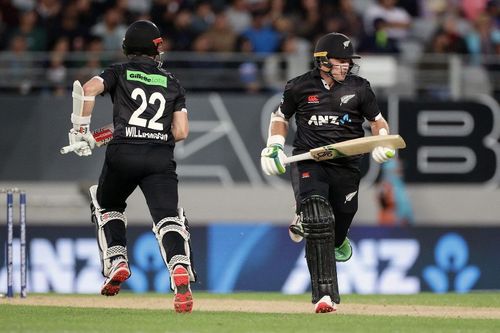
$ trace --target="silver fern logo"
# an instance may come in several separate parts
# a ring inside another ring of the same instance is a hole
[[[350,202],[354,197],[357,193],[357,191],[350,193],[345,196],[345,201],[344,203]]]
[[[344,41],[343,44],[344,48],[348,48],[350,43],[349,39],[348,41]]]
[[[352,95],[346,95],[341,97],[341,101],[340,105],[342,105],[348,103],[350,99],[351,100],[354,96],[355,98],[355,94],[350,94]]]

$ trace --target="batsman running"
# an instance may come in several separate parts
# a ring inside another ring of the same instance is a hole
[[[113,137],[107,146],[105,160],[98,184],[90,187],[92,220],[97,230],[97,237],[102,263],[103,274],[106,278],[101,290],[101,295],[114,296],[119,292],[121,284],[132,275],[128,262],[126,229],[128,220],[125,215],[126,201],[138,185],[143,192],[153,220],[153,231],[157,239],[162,257],[171,275],[170,285],[174,293],[174,307],[177,312],[191,312],[194,304],[189,283],[197,281],[192,261],[189,226],[183,209],[178,207],[178,180],[174,158],[175,142],[186,139],[188,132],[188,119],[185,100],[185,90],[171,73],[161,68],[159,60],[162,40],[159,29],[151,21],[141,20],[132,23],[126,32],[122,47],[129,61],[111,66],[81,86],[79,82],[75,82],[73,92],[73,112],[71,116],[73,127],[69,132],[70,147],[82,147],[73,151],[80,156],[91,155],[96,141],[89,128],[96,95],[109,93],[113,103]]]
[[[389,131],[388,124],[379,111],[374,93],[367,80],[356,75],[360,67],[352,61],[360,56],[354,54],[354,49],[348,37],[339,33],[329,33],[319,39],[314,50],[314,69],[287,82],[280,106],[271,116],[267,146],[261,153],[261,166],[266,175],[278,175],[286,172],[284,146],[290,118],[295,115],[297,130],[293,143],[293,155],[305,153],[314,148],[365,136],[362,124],[365,119],[369,121],[373,135],[387,135]],[[292,240],[299,243],[305,237],[306,247],[306,259],[311,278],[312,294],[312,301],[315,313],[325,313],[335,311],[340,299],[337,280],[336,263],[349,260],[352,254],[352,247],[347,237],[348,231],[358,207],[358,194],[360,179],[360,155],[320,161],[306,160],[291,164],[291,177],[296,203],[296,215],[289,229]],[[394,156],[395,152],[391,147],[377,146],[370,152],[374,160],[379,163],[383,163]]]

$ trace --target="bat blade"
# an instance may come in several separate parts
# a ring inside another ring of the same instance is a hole
[[[377,135],[349,140],[312,149],[309,152],[289,157],[288,156],[284,164],[287,164],[303,160],[313,159],[317,161],[329,160],[340,157],[357,155],[371,152],[376,146],[382,146],[394,149],[401,149],[406,147],[406,144],[403,138],[399,135]]]
[[[346,156],[352,156],[371,152],[376,146],[382,146],[394,149],[401,149],[407,147],[401,136],[397,135],[387,135],[381,136],[377,135],[350,140],[317,148],[310,150],[311,156],[317,161],[326,160]]]

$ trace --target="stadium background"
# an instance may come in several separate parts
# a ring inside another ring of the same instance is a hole
[[[269,290],[300,294],[309,289],[302,245],[292,243],[285,232],[294,208],[287,175],[273,179],[261,174],[258,156],[265,142],[269,113],[278,105],[285,80],[312,68],[311,47],[319,36],[334,29],[350,36],[362,55],[360,74],[370,80],[392,129],[405,137],[409,147],[399,153],[399,166],[382,170],[366,157],[359,209],[351,231],[356,251],[351,261],[338,267],[341,293],[416,293],[499,289],[500,265],[495,256],[500,247],[499,143],[500,49],[499,10],[497,1],[398,1],[396,13],[408,12],[408,27],[394,33],[387,31],[392,15],[373,9],[378,1],[362,0],[324,1],[98,1],[17,0],[0,2],[0,116],[0,187],[20,186],[28,192],[28,234],[29,288],[31,292],[97,293],[102,281],[93,229],[90,225],[86,189],[98,179],[104,150],[96,150],[90,159],[59,155],[59,147],[66,144],[71,110],[71,85],[74,79],[85,80],[100,72],[104,65],[123,60],[120,42],[128,23],[143,17],[156,21],[165,38],[165,66],[174,72],[188,91],[188,105],[191,124],[191,137],[177,148],[181,201],[193,226],[194,257],[201,280],[196,288],[220,293],[236,290]],[[125,286],[134,291],[168,291],[167,277],[151,230],[150,219],[141,195],[135,192],[128,208],[130,248],[133,276]],[[98,127],[111,121],[110,100],[99,97],[91,125]],[[402,214],[387,220],[380,205],[391,188],[396,207],[403,207]],[[0,293],[7,286],[3,246],[0,250]],[[222,281],[213,274],[225,271]],[[5,212],[5,199],[0,200],[0,208]],[[374,20],[379,30],[373,32]]]

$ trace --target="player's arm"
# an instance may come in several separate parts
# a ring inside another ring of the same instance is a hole
[[[288,133],[288,121],[285,116],[281,111],[281,106],[277,111],[273,112],[271,116],[266,147],[261,151],[261,167],[265,174],[270,175],[276,175],[285,173],[286,170],[284,160],[286,156],[283,151],[285,143],[285,139]]]
[[[71,116],[71,121],[73,125],[68,134],[69,142],[69,146],[76,147],[71,150],[80,156],[86,156],[91,155],[91,151],[95,145],[95,140],[90,130],[90,125],[92,112],[95,102],[95,96],[103,92],[104,90],[104,86],[103,79],[99,77],[94,77],[85,83],[83,87],[78,80],[73,83],[73,89],[72,93],[73,103],[73,110]]]
[[[295,112],[297,107],[293,90],[294,83],[290,80],[285,87],[281,103],[277,110],[271,114],[266,147],[261,151],[261,167],[264,173],[268,175],[278,175],[286,172],[285,163],[284,164],[286,156],[284,152],[285,139],[288,133],[288,122]]]
[[[187,111],[185,108],[182,109],[173,113],[172,126],[171,130],[172,134],[173,135],[176,142],[183,140],[187,138],[189,133],[189,125]]]
[[[372,134],[373,135],[385,135],[389,134],[389,127],[387,122],[383,116],[379,113],[375,118],[373,121],[369,121],[370,126]]]
[[[373,121],[369,121],[372,135],[389,135],[389,127],[387,122],[383,116],[379,113]],[[395,156],[395,150],[387,147],[379,146],[374,148],[372,152],[372,157],[376,162],[381,163],[385,162],[391,158]]]
[[[96,76],[86,82],[83,86],[84,95],[87,97],[94,97],[101,94],[104,90],[104,83],[102,77]],[[85,100],[84,102],[82,116],[91,116],[95,103],[95,99],[91,99],[89,100]]]

